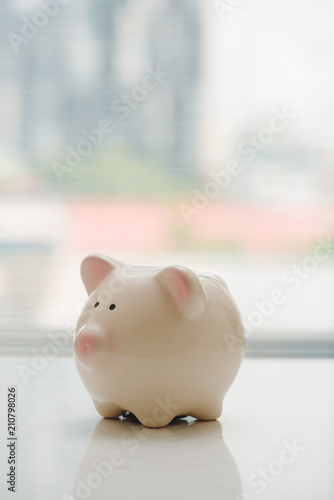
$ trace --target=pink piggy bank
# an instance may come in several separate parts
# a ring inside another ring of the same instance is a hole
[[[240,313],[225,284],[219,277],[207,274],[196,274],[188,268],[175,266],[162,268],[130,266],[104,256],[92,255],[84,259],[81,266],[81,276],[89,296],[76,327],[74,342],[74,350],[78,371],[99,413],[105,418],[116,418],[128,411],[147,427],[162,427],[178,416],[190,416],[203,420],[215,420],[221,415],[223,398],[234,379],[242,361],[244,346],[244,335]]]

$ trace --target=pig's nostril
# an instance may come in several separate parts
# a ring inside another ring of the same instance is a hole
[[[91,337],[89,337],[85,335],[86,336],[82,336],[75,341],[75,350],[79,355],[83,356],[87,356],[91,354],[93,352],[94,348],[94,343]]]
[[[84,345],[83,343],[82,349],[85,354],[86,354],[91,351],[89,344],[85,343]]]

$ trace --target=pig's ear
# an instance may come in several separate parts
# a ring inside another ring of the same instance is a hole
[[[171,297],[178,308],[186,319],[193,321],[199,318],[204,311],[207,301],[207,296],[198,277],[194,272],[187,268],[171,266],[164,269],[157,274],[155,278]]]
[[[81,274],[82,280],[89,296],[93,292],[105,277],[116,268],[125,266],[121,262],[109,258],[102,255],[90,255],[83,260],[81,266]]]

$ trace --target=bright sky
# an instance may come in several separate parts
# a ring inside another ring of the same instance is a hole
[[[244,0],[220,19],[216,13],[212,2],[203,6],[203,12],[206,16],[206,48],[204,52],[203,66],[207,74],[206,87],[206,99],[210,95],[208,103],[212,108],[212,113],[232,125],[238,127],[254,117],[267,116],[274,106],[289,105],[298,115],[298,131],[302,136],[311,137],[316,143],[327,146],[332,144],[334,128],[334,66],[333,62],[334,36],[333,24],[334,18],[334,4],[332,0],[320,0],[316,2],[308,0]],[[228,0],[222,3],[229,4]]]

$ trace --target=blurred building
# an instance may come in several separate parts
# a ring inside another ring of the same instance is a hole
[[[68,181],[66,188],[80,190],[80,183],[87,190],[95,183],[97,193],[107,179],[109,189],[116,184],[119,172],[126,169],[127,155],[122,163],[111,156],[120,147],[142,162],[137,171],[150,160],[143,183],[148,182],[159,168],[171,176],[174,186],[182,185],[186,191],[209,180],[208,172],[222,170],[230,159],[242,162],[242,175],[236,177],[216,199],[237,202],[330,202],[333,185],[333,65],[329,65],[334,45],[331,23],[332,5],[329,0],[322,0],[322,7],[314,16],[312,0],[297,0],[291,6],[288,0],[262,2],[261,8],[243,2],[228,10],[222,20],[211,2],[200,0],[90,0],[70,1],[61,6],[56,0],[13,0],[0,2],[1,61],[0,72],[0,152],[1,178],[30,170],[59,187],[51,167],[52,162],[64,158],[67,145],[75,148],[86,130],[96,128],[102,119],[114,120],[117,126],[111,135],[106,136],[102,148],[96,148],[77,178]],[[240,144],[261,132],[273,115],[273,109],[291,109],[297,118],[280,134],[275,134],[249,163],[239,150]],[[168,73],[159,86],[139,102],[123,120],[113,106],[141,84],[149,68]],[[45,28],[31,28],[31,23],[49,2],[58,5],[58,12],[47,19]],[[14,50],[8,38],[10,32],[20,35],[27,26],[37,32]],[[105,153],[104,173],[92,179],[91,167],[96,167],[95,154]],[[130,173],[122,176],[123,193],[138,181],[132,173],[139,164],[129,166]],[[149,187],[163,186],[163,175]],[[113,170],[117,175],[106,178],[106,170]]]
[[[110,108],[114,101],[140,83],[148,67],[154,69],[158,65],[169,74],[161,86],[138,105],[125,120],[119,123],[110,141],[121,142],[139,154],[153,154],[162,159],[167,168],[182,171],[192,171],[196,161],[197,128],[196,123],[196,96],[198,88],[199,28],[198,1],[151,0],[146,2],[126,1],[83,0],[60,6],[58,13],[27,43],[19,44],[16,55],[9,42],[2,45],[2,73],[1,86],[3,99],[10,102],[9,110],[16,109],[16,114],[10,127],[2,119],[3,140],[19,150],[30,162],[51,161],[65,145],[74,146],[80,138],[83,129],[95,128],[103,118],[118,119]],[[5,39],[9,31],[20,34],[24,25],[41,9],[40,2],[2,2],[0,8],[1,31]]]

